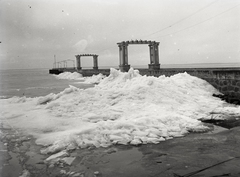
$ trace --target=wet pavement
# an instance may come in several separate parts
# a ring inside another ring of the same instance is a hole
[[[36,145],[33,137],[25,136],[9,127],[0,126],[1,133],[0,154],[1,155],[0,162],[1,167],[0,172],[0,177],[14,177],[18,176],[27,177],[77,177],[138,177],[186,177],[190,176],[197,177],[208,176],[206,177],[225,176],[229,176],[240,177],[240,127],[236,126],[229,129],[223,128],[209,124],[213,131],[205,133],[191,133],[183,137],[176,138],[165,141],[158,144],[151,144],[136,146],[131,146],[117,145],[106,148],[98,148],[78,149],[67,152],[61,160],[49,163],[45,163],[45,159],[49,157],[49,155],[40,154],[41,146]]]

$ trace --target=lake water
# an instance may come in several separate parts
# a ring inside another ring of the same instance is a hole
[[[22,96],[33,97],[42,96],[46,95],[50,93],[58,93],[62,91],[70,85],[73,85],[80,88],[85,88],[90,86],[92,85],[82,84],[73,80],[69,80],[57,79],[55,76],[48,73],[48,69],[28,69],[24,70],[1,70],[0,73],[0,98],[7,98],[15,96]]]

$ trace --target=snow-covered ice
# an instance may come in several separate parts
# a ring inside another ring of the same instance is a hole
[[[16,97],[0,100],[0,113],[1,117],[0,121],[35,137],[36,143],[46,146],[41,152],[45,154],[52,153],[75,148],[85,148],[90,146],[105,147],[115,144],[137,144],[156,143],[176,137],[182,136],[191,131],[201,132],[209,129],[197,119],[209,119],[212,112],[225,113],[229,111],[233,114],[240,114],[240,106],[229,106],[218,98],[212,96],[213,93],[218,93],[218,91],[208,83],[203,80],[185,73],[179,74],[169,77],[162,76],[158,77],[146,76],[141,76],[138,71],[131,68],[126,74],[111,68],[111,74],[107,77],[99,79],[99,84],[85,90],[70,86],[63,91],[57,94],[50,94],[43,97],[30,98],[22,97]]]
[[[62,79],[77,80],[84,80],[82,74],[81,74],[77,72],[72,72],[74,73],[68,72],[64,72],[57,75],[53,75],[58,79]]]
[[[101,82],[101,80],[105,78],[106,76],[100,73],[101,74],[90,76],[92,77],[84,77],[84,83],[89,84],[97,84]]]
[[[57,75],[53,75],[58,79],[63,79],[74,80],[82,82],[80,83],[93,84],[98,84],[101,80],[105,78],[105,77],[107,77],[102,74],[101,73],[97,75],[93,75],[92,77],[83,77],[82,74],[81,74],[77,72],[72,72],[74,73],[68,72],[64,72]]]

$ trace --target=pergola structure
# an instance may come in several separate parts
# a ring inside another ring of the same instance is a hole
[[[130,41],[124,41],[117,43],[117,44],[119,48],[119,56],[120,62],[119,69],[122,71],[127,71],[130,69],[130,65],[128,63],[128,48],[127,48],[129,44],[148,44],[150,52],[150,59],[149,70],[160,70],[159,57],[159,52],[158,45],[159,47],[159,42],[143,40],[132,40]]]
[[[77,70],[81,70],[82,69],[81,64],[81,57],[86,56],[93,56],[93,68],[94,70],[98,70],[98,55],[94,54],[82,54],[78,55],[75,55],[76,59],[77,66]]]

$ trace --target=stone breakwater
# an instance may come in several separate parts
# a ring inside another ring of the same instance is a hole
[[[205,80],[208,82],[221,92],[224,95],[215,95],[230,103],[240,104],[240,68],[174,68],[170,69],[162,69],[158,71],[154,71],[142,70],[140,68],[140,74],[144,75],[145,74],[147,75],[158,76],[162,75],[169,76],[179,73],[187,72],[189,74]]]
[[[226,71],[214,71],[212,75],[214,77],[210,78],[206,78],[205,80],[206,80],[210,83],[222,93],[225,95],[225,98],[223,96],[223,99],[230,99],[232,98],[233,102],[237,97],[240,101],[240,70],[230,70]],[[227,95],[229,97],[227,98],[226,97]]]

